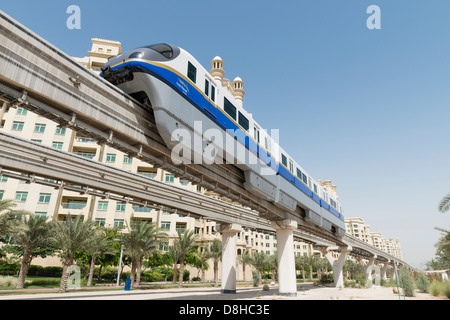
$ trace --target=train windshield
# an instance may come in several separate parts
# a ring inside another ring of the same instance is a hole
[[[152,45],[144,47],[147,48],[152,49],[158,52],[165,57],[169,59],[173,58],[173,51],[172,47],[166,44],[155,44],[157,45]]]

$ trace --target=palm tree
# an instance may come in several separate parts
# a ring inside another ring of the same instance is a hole
[[[440,228],[434,228],[437,230],[443,233],[442,234],[442,235],[438,242],[435,245],[435,246],[437,250],[436,254],[441,257],[445,260],[450,261],[450,230],[448,231],[444,229]]]
[[[312,281],[313,277],[313,266],[315,266],[317,260],[317,256],[313,254],[312,254],[305,256],[305,261],[308,266],[309,264],[310,274],[310,278]]]
[[[28,212],[28,213],[20,215],[20,223],[13,228],[12,234],[15,244],[23,250],[20,273],[16,288],[23,288],[30,264],[33,258],[33,250],[40,248],[45,248],[54,240],[52,236],[53,233],[52,224],[48,223],[45,218],[37,217],[32,213]]]
[[[85,221],[81,215],[75,219],[72,219],[71,215],[69,214],[64,222],[53,221],[54,231],[54,237],[60,248],[61,252],[60,254],[63,259],[63,269],[60,287],[60,292],[64,292],[67,290],[68,272],[68,268],[73,264],[75,253],[80,250],[83,250],[90,246],[90,242],[95,241],[95,223],[90,219]]]
[[[173,282],[175,285],[177,276],[178,269],[177,265],[180,258],[179,252],[175,246],[170,246],[169,249],[169,253],[172,258],[173,264]]]
[[[214,274],[214,287],[218,287],[218,270],[219,262],[221,261],[222,257],[222,243],[219,239],[214,239],[209,250],[208,254],[209,258],[213,260],[213,262],[214,268],[213,266]]]
[[[278,281],[278,258],[276,250],[275,253],[269,256],[268,258],[269,266],[271,267],[272,271],[273,282],[274,281]]]
[[[97,229],[94,234],[94,238],[92,242],[90,242],[88,247],[84,251],[91,256],[91,261],[87,286],[91,286],[92,284],[96,262],[99,257],[103,255],[110,254],[115,254],[117,251],[113,245],[115,242],[113,238],[107,236],[107,233],[102,229]]]
[[[185,258],[188,253],[192,253],[199,245],[196,242],[199,236],[195,234],[195,230],[184,231],[183,235],[179,230],[178,233],[178,238],[176,238],[174,242],[174,246],[178,252],[180,261],[179,280],[179,288],[182,287],[185,262]]]
[[[244,251],[241,256],[240,259],[242,265],[243,271],[243,280],[245,283],[246,279],[246,265],[252,264],[251,263],[251,257],[248,251]]]
[[[295,263],[297,268],[302,270],[302,276],[304,282],[306,280],[305,273],[305,268],[307,264],[305,256],[296,256],[295,259]]]
[[[205,282],[205,270],[209,269],[209,263],[208,265],[209,255],[209,250],[203,250],[203,252],[196,251],[194,254],[198,259],[201,265],[201,281],[204,282]]]
[[[439,205],[439,211],[441,211],[443,213],[447,212],[450,208],[450,193],[449,193],[442,199]]]
[[[267,266],[269,262],[268,261],[268,256],[263,252],[256,252],[251,255],[251,265],[256,269],[259,274],[259,281],[258,286],[262,286],[262,274],[263,268]]]
[[[12,209],[17,205],[12,201],[14,200],[0,200],[0,238],[6,235],[11,232],[12,222],[13,224],[14,219],[14,215],[12,211]]]
[[[131,278],[133,286],[138,286],[140,282],[141,271],[143,259],[159,249],[160,239],[166,236],[166,234],[162,232],[162,229],[158,228],[155,224],[133,219],[130,224],[130,232],[124,236],[123,242],[125,247],[125,251],[131,258],[132,263],[131,270]]]

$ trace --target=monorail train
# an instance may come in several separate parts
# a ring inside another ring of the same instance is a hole
[[[183,144],[192,154],[183,154],[183,158],[204,157],[206,149],[212,145],[216,151],[213,157],[218,157],[236,165],[244,171],[246,180],[244,184],[246,189],[262,198],[270,201],[280,208],[290,212],[298,212],[299,208],[302,215],[313,224],[338,236],[345,235],[345,226],[340,203],[335,199],[280,147],[277,141],[263,129],[243,107],[241,102],[203,67],[191,54],[179,47],[167,44],[156,44],[138,48],[112,58],[103,66],[101,76],[141,102],[147,102],[152,106],[158,131],[168,147],[173,150]],[[195,139],[177,138],[176,132],[187,132],[201,139],[201,148],[194,145]],[[231,140],[248,152],[242,159],[235,147],[229,148],[226,142]],[[220,142],[217,132],[222,133],[225,138]],[[236,89],[242,89],[238,77]],[[210,137],[205,134],[209,132],[217,133]],[[251,156],[257,161],[250,161]],[[229,161],[233,156],[235,161]],[[221,60],[217,58],[212,62]]]

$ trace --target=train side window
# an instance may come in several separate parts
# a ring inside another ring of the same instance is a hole
[[[205,95],[209,97],[209,92],[210,84],[208,80],[206,78],[205,81]]]
[[[195,66],[190,62],[188,62],[188,77],[192,82],[196,83],[197,70]]]
[[[226,98],[224,98],[224,111],[230,115],[235,121],[236,119],[237,110],[236,107]]]
[[[301,170],[297,168],[297,176],[301,181],[302,179],[302,174]]]
[[[318,185],[314,184],[314,192],[317,194],[318,193],[317,186]]]
[[[283,153],[282,156],[282,163],[286,168],[287,166],[287,159],[285,155]]]
[[[306,186],[307,184],[307,177],[304,173],[302,176],[302,179],[305,184]]]
[[[292,174],[294,171],[294,166],[292,161],[289,161],[289,169]]]
[[[239,113],[239,117],[238,121],[241,126],[247,131],[249,130],[249,121],[240,111]]]
[[[213,84],[212,86],[211,84],[211,99],[214,103],[215,101],[215,99],[216,89]]]
[[[254,138],[259,144],[260,142],[260,132],[255,126],[254,128]]]

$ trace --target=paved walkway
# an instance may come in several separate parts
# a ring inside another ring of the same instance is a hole
[[[278,296],[278,286],[272,286],[269,291],[264,291],[260,288],[238,288],[237,294],[220,294],[220,288],[179,288],[160,289],[134,290],[126,292],[122,289],[114,290],[115,287],[103,287],[93,291],[80,290],[68,292],[64,294],[58,293],[56,289],[46,293],[36,294],[36,290],[22,290],[20,295],[2,295],[6,291],[0,291],[0,300],[198,300],[202,301],[221,300],[259,300],[263,301],[272,300],[404,300],[404,297],[393,293],[392,288],[382,287],[375,286],[369,289],[362,289],[348,288],[340,289],[329,287],[317,287],[307,283],[298,285],[298,293],[297,297],[288,297]],[[416,297],[406,297],[405,300],[450,300],[445,297],[435,297],[429,294],[425,294],[416,292]],[[19,291],[14,290],[15,294]],[[103,291],[106,289],[110,291]]]

